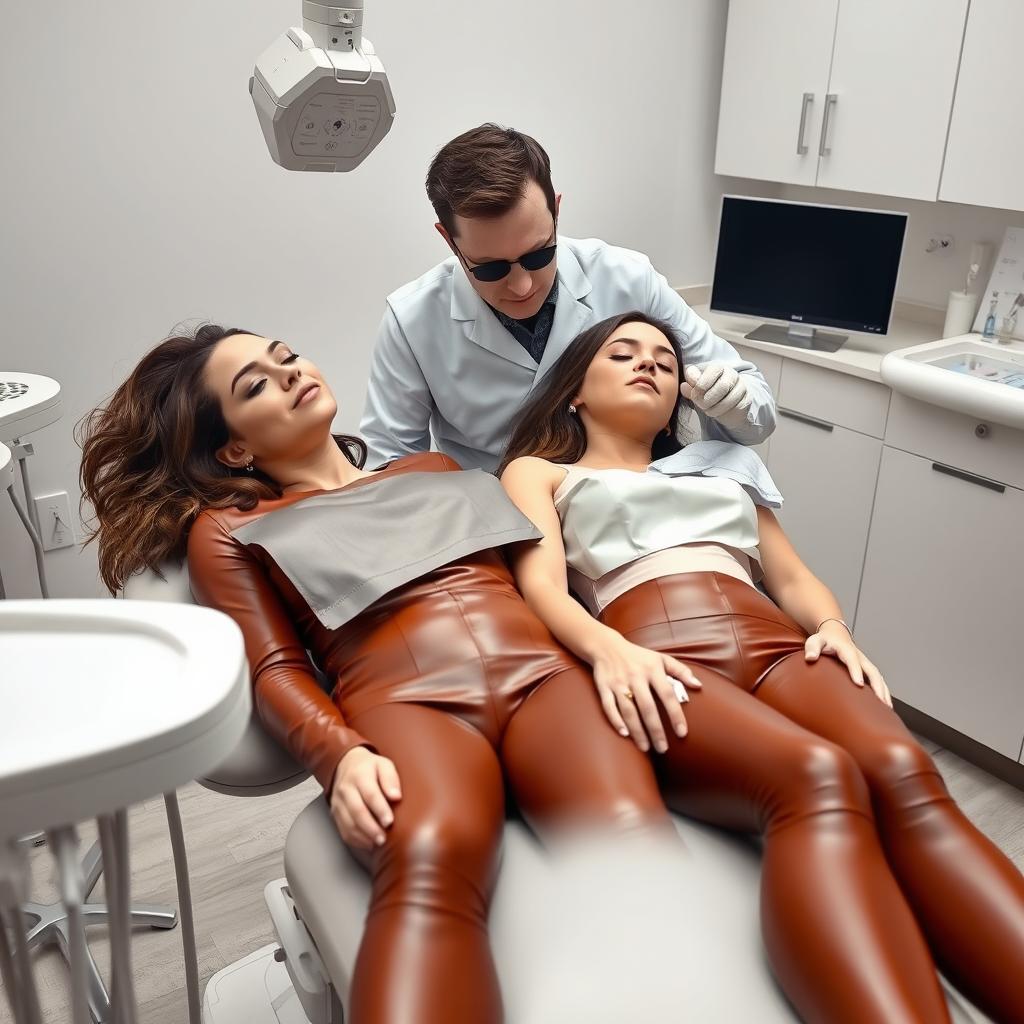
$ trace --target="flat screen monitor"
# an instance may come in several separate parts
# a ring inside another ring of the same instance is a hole
[[[765,324],[746,335],[778,343],[834,351],[845,342],[847,336],[813,330],[820,326],[877,334],[888,333],[907,221],[906,213],[881,211],[727,195],[723,199],[711,301],[712,311],[789,321],[789,327]]]

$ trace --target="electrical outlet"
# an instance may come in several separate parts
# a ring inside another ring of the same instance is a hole
[[[44,550],[48,551],[71,546],[76,542],[73,530],[69,496],[66,491],[53,494],[35,497],[34,502],[35,512]]]
[[[954,238],[949,235],[935,235],[930,237],[928,243],[925,248],[925,253],[944,252],[948,252],[952,250],[954,243]]]

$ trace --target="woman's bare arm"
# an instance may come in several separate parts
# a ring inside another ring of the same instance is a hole
[[[772,512],[766,508],[758,507],[759,542],[766,588],[779,607],[799,623],[809,635],[805,645],[805,659],[811,663],[824,654],[834,656],[845,665],[853,682],[858,686],[869,685],[878,698],[892,708],[891,696],[880,671],[857,647],[849,630],[842,622],[842,610],[835,597],[826,585],[814,575],[801,559]]]
[[[764,582],[767,591],[779,607],[799,623],[809,634],[813,634],[824,619],[843,619],[843,613],[835,597],[825,584],[815,576],[802,560],[771,510],[758,505],[759,545],[765,577]]]
[[[542,542],[520,546],[512,553],[512,564],[518,587],[531,608],[563,644],[594,668],[594,677],[603,708],[610,722],[623,735],[630,735],[641,750],[648,750],[648,736],[658,751],[667,750],[667,741],[655,698],[661,703],[677,735],[686,735],[686,722],[680,704],[686,692],[673,686],[673,679],[693,688],[700,687],[691,670],[676,659],[632,644],[616,631],[595,620],[569,593],[564,549],[559,518],[554,505],[554,494],[565,475],[565,469],[534,457],[523,457],[512,462],[502,475],[502,483],[517,506],[544,534]]]
[[[517,545],[511,556],[513,571],[519,588],[529,606],[545,623],[558,640],[582,659],[591,662],[600,643],[615,631],[595,620],[569,593],[565,554],[559,518],[554,505],[554,494],[566,474],[562,468],[535,457],[523,457],[513,461],[502,474],[501,481],[512,500],[543,534],[541,542]]]

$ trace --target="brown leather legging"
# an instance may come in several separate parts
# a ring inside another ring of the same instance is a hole
[[[371,903],[353,977],[349,1011],[353,1024],[494,1024],[502,1019],[499,988],[487,937],[487,917],[505,819],[506,785],[528,822],[542,834],[554,826],[603,824],[628,833],[668,830],[668,815],[649,759],[615,733],[603,715],[590,674],[554,640],[520,598],[501,559],[490,553],[447,568],[380,601],[340,634],[331,661],[344,667],[334,698],[349,723],[397,766],[403,792],[383,847],[364,858],[372,877]]]
[[[690,733],[680,741],[667,729],[670,747],[656,762],[668,803],[686,814],[733,829],[757,832],[763,837],[762,928],[775,974],[804,1020],[826,1024],[932,1024],[949,1020],[928,949],[949,979],[999,1024],[1024,1021],[1024,876],[956,807],[932,761],[895,714],[868,689],[855,686],[843,665],[829,655],[808,664],[803,655],[806,633],[767,598],[742,581],[716,573],[690,573],[644,583],[610,604],[600,618],[635,643],[679,658],[692,667],[704,686],[685,707]]]

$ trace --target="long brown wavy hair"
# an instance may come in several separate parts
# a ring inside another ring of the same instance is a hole
[[[76,438],[83,451],[80,472],[82,503],[90,502],[95,516],[86,544],[98,539],[100,578],[112,594],[121,590],[129,577],[146,568],[162,576],[161,565],[184,558],[189,528],[203,509],[235,507],[248,511],[262,499],[281,496],[281,487],[264,473],[232,470],[217,459],[216,453],[230,438],[218,399],[205,384],[204,372],[212,351],[222,339],[249,332],[205,323],[192,333],[170,336],[147,354],[104,405],[87,414],[76,427]],[[334,435],[341,449],[354,465],[363,467],[367,448],[361,438]]]
[[[511,435],[498,470],[499,475],[516,457],[533,456],[557,463],[572,464],[583,458],[587,445],[586,431],[579,416],[569,412],[569,405],[581,389],[586,373],[597,353],[613,333],[626,324],[635,323],[648,324],[663,333],[675,353],[681,379],[684,366],[680,342],[672,326],[666,322],[637,310],[606,318],[582,332],[572,341],[518,413],[513,423]],[[659,434],[652,446],[652,461],[674,453],[683,447],[678,437],[680,409],[685,402],[679,394],[665,431]]]

